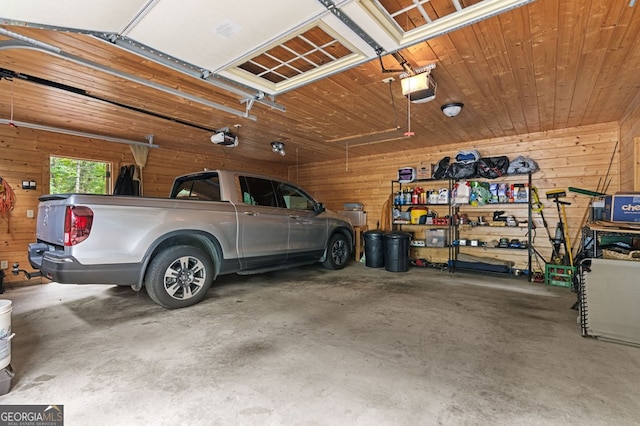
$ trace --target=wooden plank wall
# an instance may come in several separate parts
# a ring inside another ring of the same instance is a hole
[[[633,112],[626,116],[620,123],[621,159],[621,170],[630,171],[622,174],[620,188],[623,191],[640,191],[640,95],[634,103],[638,106],[629,110]]]
[[[122,164],[133,164],[134,160],[128,145],[21,128],[15,129],[9,126],[0,126],[0,176],[10,184],[16,195],[16,202],[8,223],[6,218],[0,220],[0,260],[7,260],[9,264],[4,281],[13,285],[27,284],[23,275],[15,276],[11,274],[11,265],[15,262],[19,262],[22,269],[30,270],[26,254],[28,244],[35,239],[35,218],[27,218],[27,210],[33,210],[37,214],[38,196],[48,193],[49,171],[49,155],[63,156],[112,162],[114,181]],[[199,170],[221,168],[247,170],[287,178],[287,170],[276,163],[264,162],[247,162],[236,157],[231,149],[221,147],[205,148],[214,154],[208,154],[162,149],[150,149],[146,166],[143,172],[145,195],[152,196],[167,196],[174,176]],[[36,180],[37,190],[21,190],[21,180]],[[41,282],[41,278],[33,278],[31,284]]]
[[[593,189],[603,182],[619,134],[617,122],[507,138],[483,140],[461,146],[444,146],[400,152],[395,155],[384,154],[359,158],[345,156],[344,161],[339,161],[292,167],[284,170],[278,163],[248,163],[234,157],[233,152],[220,155],[158,149],[151,149],[143,175],[146,196],[165,196],[175,175],[203,169],[220,167],[261,172],[287,178],[302,185],[331,209],[340,210],[345,202],[363,202],[368,213],[368,227],[373,230],[380,219],[383,204],[391,193],[391,180],[396,179],[398,168],[408,166],[431,165],[446,155],[453,156],[459,149],[476,149],[484,156],[507,155],[512,158],[518,155],[529,156],[537,161],[541,169],[532,179],[542,195],[550,189],[574,187]],[[10,268],[13,262],[20,262],[21,267],[28,269],[26,254],[27,244],[33,241],[35,234],[35,219],[26,218],[26,210],[31,209],[37,211],[38,197],[48,192],[48,164],[50,155],[57,155],[113,162],[115,175],[122,164],[134,162],[128,146],[120,144],[24,129],[15,129],[3,125],[0,129],[0,176],[10,183],[16,194],[17,200],[8,233],[6,219],[0,220],[0,260],[8,260]],[[573,203],[566,209],[573,242],[578,240],[580,226],[584,220],[590,198],[569,192],[566,201]],[[621,180],[626,181],[627,171],[620,173],[619,147],[613,158],[608,179],[610,193],[619,190]],[[534,224],[539,228],[536,245],[544,254],[551,253],[540,219],[534,216]],[[557,216],[554,204],[543,200],[546,214],[554,227]],[[17,285],[27,284],[22,276],[12,276],[9,268],[6,272],[5,282]],[[21,190],[20,183],[28,178],[39,183],[36,191]],[[38,283],[41,279],[35,278],[30,283]]]
[[[391,194],[391,181],[397,178],[397,168],[409,166],[417,167],[423,164],[433,164],[445,156],[454,157],[459,150],[477,149],[484,157],[506,155],[511,159],[519,155],[530,157],[538,163],[540,169],[531,179],[541,195],[546,220],[554,230],[558,219],[556,204],[546,200],[545,193],[553,189],[565,189],[568,195],[564,200],[571,203],[566,209],[571,241],[576,245],[579,240],[581,228],[586,219],[590,198],[567,190],[569,186],[591,190],[608,185],[607,193],[619,191],[621,178],[620,167],[620,146],[614,151],[619,135],[618,123],[604,124],[510,137],[482,140],[462,145],[458,144],[428,148],[428,137],[425,137],[425,148],[401,152],[394,155],[383,154],[360,158],[348,157],[345,151],[345,160],[304,166],[297,170],[298,182],[332,210],[342,210],[345,202],[362,202],[366,208],[369,229],[375,229],[381,217],[383,205]],[[534,214],[533,221],[537,229],[535,247],[548,257],[551,253],[551,246],[538,214]],[[402,141],[391,142],[400,145]]]

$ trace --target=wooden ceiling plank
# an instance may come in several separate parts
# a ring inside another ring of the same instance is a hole
[[[573,99],[579,71],[580,55],[582,51],[582,35],[585,31],[592,0],[580,2],[559,2],[557,61],[556,67],[557,71],[555,106],[554,111],[554,128],[567,128],[570,114],[571,115]]]
[[[440,146],[470,146],[478,140],[498,139],[525,132],[561,129],[572,124],[585,125],[619,120],[638,96],[640,77],[635,70],[640,68],[640,12],[626,3],[585,0],[537,0],[531,3],[482,22],[418,44],[401,52],[414,67],[435,63],[434,77],[439,84],[436,100],[423,104],[411,104],[411,129],[417,135],[402,140],[353,147],[352,156],[383,154],[396,159],[399,150],[417,147],[437,152]],[[398,73],[383,73],[377,60],[278,96],[277,101],[288,109],[283,113],[256,102],[250,111],[259,118],[255,122],[201,105],[195,102],[42,53],[24,49],[0,50],[0,61],[4,67],[83,89],[92,94],[210,128],[241,124],[239,147],[230,154],[238,159],[273,161],[268,143],[276,139],[286,140],[289,155],[276,160],[287,165],[345,158],[344,146],[325,143],[326,139],[339,138],[408,125],[406,98],[401,95]],[[54,89],[26,83],[15,83],[15,112],[34,121],[90,132],[137,139],[151,132],[165,146],[188,152],[220,153],[222,148],[207,141],[207,132]],[[65,52],[242,111],[241,96],[219,89],[207,82],[183,74],[98,39],[84,35],[22,27],[4,27],[61,48]],[[460,101],[466,104],[461,116],[451,119],[443,116],[439,106],[449,101]],[[3,80],[0,84],[0,112],[6,116],[10,111],[8,84]],[[449,6],[434,1],[430,6],[434,15],[444,14]],[[399,68],[398,62],[388,55],[383,58],[386,68]],[[391,85],[393,99],[382,79],[391,76],[397,78]]]
[[[506,97],[502,96],[501,89],[496,83],[494,72],[487,60],[481,53],[483,50],[479,41],[473,32],[461,31],[450,34],[458,50],[464,59],[464,63],[480,90],[478,94],[482,103],[494,105],[497,113],[488,119],[487,125],[494,136],[514,134],[513,126],[509,119],[509,112],[505,101]],[[484,107],[480,103],[479,108]]]
[[[578,62],[574,97],[572,101],[571,110],[569,114],[568,126],[575,127],[584,123],[584,118],[590,105],[592,90],[596,84],[600,70],[604,65],[609,44],[614,27],[606,23],[608,15],[619,16],[621,12],[619,7],[615,7],[615,4],[605,4],[597,2],[592,5],[586,24],[586,30],[583,38],[582,51]],[[598,108],[602,105],[593,105]]]
[[[556,47],[558,42],[558,2],[549,2],[546,7],[533,9],[529,16],[532,50],[532,66],[535,78],[535,89],[538,107],[537,115],[539,118],[540,130],[554,128],[556,87],[558,83],[558,75],[557,66],[558,60]],[[553,49],[548,48],[553,45]]]
[[[528,133],[540,131],[542,127],[540,121],[539,108],[536,86],[536,77],[534,64],[533,41],[530,23],[526,9],[518,9],[511,13],[500,16],[501,29],[506,41],[506,55],[509,60],[522,109],[524,121],[524,128],[520,129],[520,133]]]
[[[513,66],[513,59],[509,55],[509,51],[503,29],[506,25],[502,24],[500,16],[496,18],[484,21],[478,24],[475,32],[478,37],[480,44],[485,51],[485,57],[488,58],[498,92],[501,96],[514,132],[518,134],[527,133],[526,122],[523,107],[523,101],[518,90],[516,73],[517,75],[523,71]],[[507,22],[517,19],[517,10],[506,15]],[[500,37],[495,35],[500,33]],[[489,43],[490,39],[494,43]]]
[[[635,77],[640,66],[640,27],[632,24],[634,16],[638,16],[637,9],[624,7],[616,17],[609,13],[605,26],[613,26],[608,42],[608,48],[602,63],[595,86],[594,94],[590,100],[590,104],[583,120],[589,122],[595,120],[615,121],[618,113],[620,104],[630,105],[640,89],[640,85],[636,84],[633,91]]]

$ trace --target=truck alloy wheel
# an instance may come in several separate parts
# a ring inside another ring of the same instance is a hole
[[[171,247],[164,250],[153,259],[148,270],[145,285],[148,293],[152,300],[164,307],[172,309],[190,306],[202,300],[210,286],[213,278],[213,266],[209,257],[199,248],[184,245]]]

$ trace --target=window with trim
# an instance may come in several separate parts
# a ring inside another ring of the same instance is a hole
[[[99,194],[111,194],[111,163],[99,161],[57,156],[50,156],[50,162],[49,193],[53,194],[76,193]]]

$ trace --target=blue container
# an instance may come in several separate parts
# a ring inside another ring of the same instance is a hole
[[[614,195],[606,196],[604,200],[604,204],[605,220],[615,222],[623,222],[636,223],[640,222],[640,193],[636,192],[637,193],[617,193]]]

